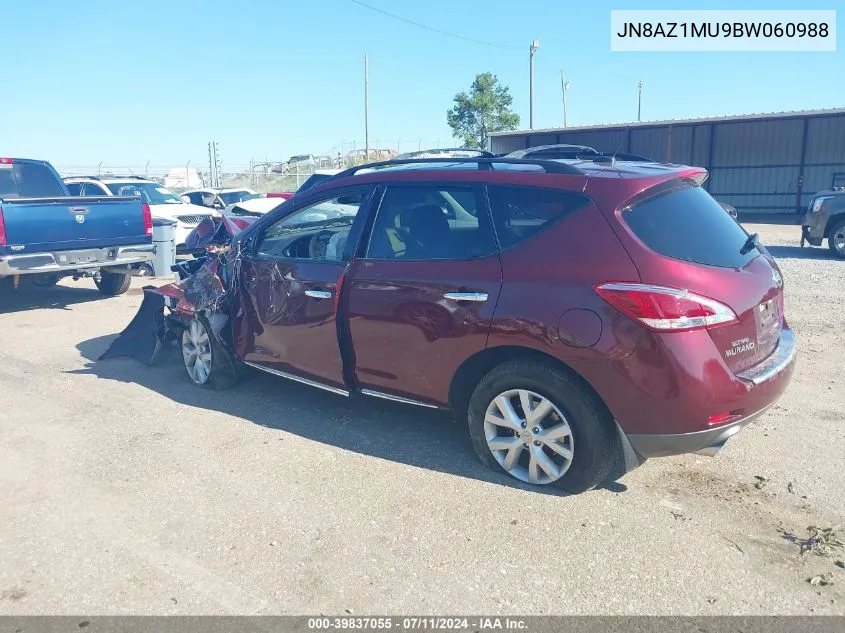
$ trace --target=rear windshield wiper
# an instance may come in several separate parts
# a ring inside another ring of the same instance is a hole
[[[756,233],[751,233],[748,237],[740,250],[740,255],[745,255],[755,248],[759,247],[759,235]]]

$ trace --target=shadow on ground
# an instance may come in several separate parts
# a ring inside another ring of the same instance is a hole
[[[116,337],[111,335],[84,341],[76,346],[82,356],[90,361],[86,368],[68,373],[92,375],[102,379],[135,383],[184,405],[225,413],[268,428],[278,429],[312,440],[359,453],[423,468],[522,489],[536,493],[566,496],[565,492],[555,488],[536,488],[487,469],[477,459],[465,428],[446,413],[362,397],[345,398],[257,371],[246,371],[245,380],[229,391],[216,391],[195,386],[189,380],[176,350],[170,350],[156,366],[148,367],[130,358],[98,359]],[[608,481],[602,488],[617,493],[628,489],[617,481]]]
[[[837,260],[827,247],[808,247],[792,246],[774,245],[772,246],[766,245],[766,248],[773,257],[787,259],[798,259]]]
[[[16,290],[9,279],[0,280],[0,314],[22,312],[27,310],[42,309],[70,310],[72,305],[98,300],[108,300],[97,289],[74,287],[59,285],[41,288],[27,283],[22,283]]]

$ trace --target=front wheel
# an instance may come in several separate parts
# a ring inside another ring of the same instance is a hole
[[[531,360],[517,360],[504,363],[490,371],[478,384],[472,395],[468,412],[469,430],[474,447],[481,461],[492,468],[503,471],[517,479],[535,485],[560,487],[571,492],[581,492],[595,487],[608,477],[613,466],[617,443],[612,420],[597,398],[568,373],[544,363]]]
[[[831,229],[828,238],[828,244],[831,251],[835,256],[841,259],[845,259],[845,220],[842,220]]]
[[[95,278],[95,284],[102,294],[108,296],[115,296],[123,294],[129,289],[131,282],[131,274],[115,273],[107,271],[101,271],[99,279]]]
[[[234,386],[237,380],[234,362],[228,352],[217,340],[212,332],[209,322],[203,317],[196,317],[189,322],[182,333],[181,347],[184,366],[192,382],[196,385],[221,390]]]

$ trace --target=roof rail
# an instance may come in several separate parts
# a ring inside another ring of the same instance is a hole
[[[625,153],[599,152],[590,146],[561,144],[538,146],[515,151],[505,155],[514,158],[524,158],[534,156],[538,158],[544,157],[549,158],[591,160],[597,162],[609,162],[612,158],[616,160],[643,162],[656,162],[651,159],[640,155]]]
[[[476,164],[479,170],[494,170],[493,164],[536,165],[543,168],[546,173],[577,175],[583,175],[582,171],[571,165],[554,160],[532,159],[522,159],[507,157],[493,157],[453,158],[396,159],[365,164],[353,167],[339,173],[333,178],[340,178],[354,175],[360,170],[411,164]]]

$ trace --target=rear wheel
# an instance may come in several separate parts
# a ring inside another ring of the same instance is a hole
[[[839,258],[845,259],[845,220],[843,220],[831,228],[828,238],[828,245],[833,254]]]
[[[123,294],[128,290],[131,283],[131,274],[115,273],[107,271],[101,271],[99,279],[95,279],[95,283],[100,292],[107,296],[115,296]]]
[[[516,360],[507,362],[493,369],[479,382],[472,395],[468,412],[469,429],[474,447],[482,462],[495,469],[504,471],[519,480],[536,485],[553,485],[574,493],[592,489],[608,477],[614,462],[616,443],[612,420],[593,394],[588,391],[566,372],[540,362],[528,360]]]
[[[34,275],[32,282],[36,287],[45,288],[49,288],[55,286],[59,280],[59,276],[54,274],[44,274],[40,275]]]

